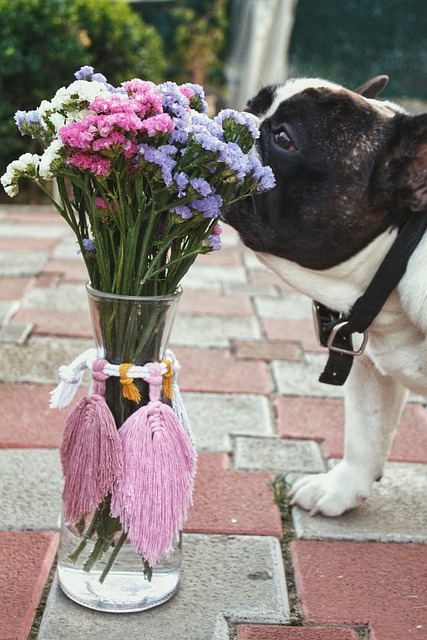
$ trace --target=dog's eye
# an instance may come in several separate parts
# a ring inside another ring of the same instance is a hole
[[[289,150],[294,150],[295,148],[293,143],[286,131],[282,130],[274,134],[274,142],[279,146],[284,149]]]

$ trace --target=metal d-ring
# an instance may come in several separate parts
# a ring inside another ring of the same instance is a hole
[[[347,349],[333,346],[333,343],[340,330],[347,325],[348,321],[345,320],[337,323],[333,328],[330,334],[326,345],[329,350],[335,352],[353,356],[357,356],[362,355],[364,351],[368,340],[368,331],[365,330],[363,333],[363,339],[362,343],[360,347],[357,351],[351,349]]]

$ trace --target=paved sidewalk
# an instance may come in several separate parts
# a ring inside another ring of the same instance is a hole
[[[286,576],[282,555],[282,523],[268,483],[279,473],[292,479],[302,473],[322,471],[342,455],[343,390],[316,382],[326,356],[314,339],[309,301],[293,291],[259,263],[229,228],[224,228],[224,250],[199,259],[184,281],[184,293],[170,343],[182,366],[179,382],[200,452],[193,506],[185,527],[183,577],[177,594],[166,604],[141,614],[100,614],[75,605],[60,592],[54,574],[62,479],[57,448],[68,411],[48,410],[49,392],[56,384],[58,366],[68,363],[92,343],[84,285],[86,274],[71,233],[58,216],[47,207],[2,206],[0,216],[0,640],[231,640],[427,640],[427,491],[427,415],[419,397],[413,399],[405,411],[383,480],[376,487],[370,500],[358,510],[336,519],[312,518],[298,508],[293,510],[293,536],[286,535]]]

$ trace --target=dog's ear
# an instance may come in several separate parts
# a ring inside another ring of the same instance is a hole
[[[367,98],[376,98],[386,86],[390,78],[386,75],[379,75],[367,81],[362,85],[353,91]]]
[[[398,212],[420,212],[427,209],[427,114],[413,116],[402,114],[396,117],[395,130],[381,156],[378,164],[373,186],[379,196]]]

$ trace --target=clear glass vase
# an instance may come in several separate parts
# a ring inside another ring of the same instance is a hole
[[[57,568],[59,584],[66,595],[81,605],[97,610],[108,612],[136,612],[156,606],[168,600],[177,589],[181,570],[181,539],[175,542],[170,553],[152,567],[144,561],[122,530],[119,520],[110,516],[109,509],[111,496],[107,496],[98,508],[78,523],[65,522],[62,516]],[[159,360],[167,347],[177,307],[182,291],[171,295],[146,297],[121,296],[100,292],[87,285],[87,290],[96,346],[98,355],[112,364],[130,363],[140,365]],[[106,380],[106,401],[119,428],[132,413],[148,402],[148,385],[142,380],[134,380],[142,396],[139,404],[124,398],[119,378],[112,377]]]

